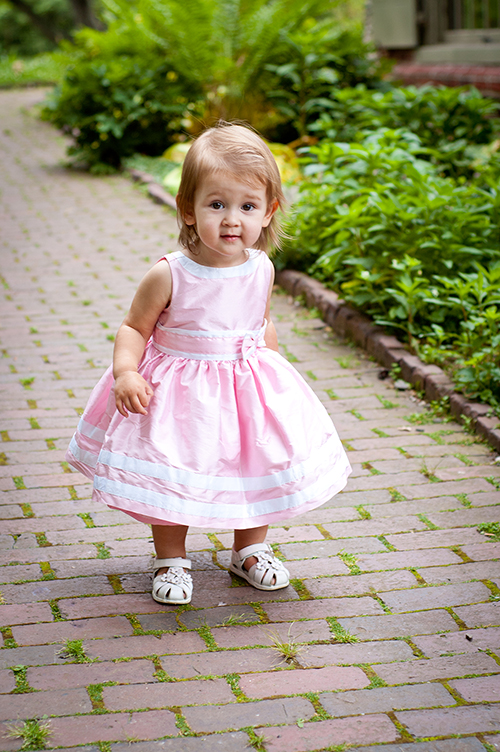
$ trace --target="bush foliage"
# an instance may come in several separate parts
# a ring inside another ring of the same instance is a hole
[[[66,75],[44,108],[42,116],[70,134],[74,142],[68,151],[76,160],[86,162],[95,172],[118,168],[122,159],[138,151],[148,154],[160,154],[172,140],[173,135],[182,130],[184,117],[196,109],[196,103],[188,98],[188,92],[194,100],[199,93],[165,56],[159,58],[154,44],[142,45],[137,36],[115,30],[105,33],[86,29],[77,33],[74,45],[66,45],[68,67]]]
[[[336,141],[355,141],[367,131],[385,127],[394,129],[405,128],[416,134],[424,147],[429,150],[424,157],[441,167],[441,173],[457,177],[463,175],[470,178],[474,170],[474,162],[478,155],[474,146],[489,144],[500,129],[500,121],[498,117],[498,103],[483,97],[476,89],[463,87],[450,88],[430,86],[392,88],[385,92],[367,90],[366,86],[361,85],[350,89],[338,89],[332,92],[328,101],[322,101],[322,111],[309,128],[318,138]]]
[[[291,237],[281,264],[306,270],[340,293],[345,300],[404,337],[425,359],[445,365],[469,395],[500,405],[500,230],[500,195],[496,183],[482,187],[439,175],[439,168],[421,158],[427,154],[418,136],[408,130],[380,128],[356,143],[337,143],[326,140],[308,150],[304,171],[306,175],[289,229]]]
[[[270,72],[268,97],[274,104],[289,129],[289,140],[306,136],[323,113],[330,112],[337,93],[341,93],[345,87],[363,86],[365,92],[367,87],[388,88],[387,84],[380,79],[390,64],[373,56],[371,47],[363,42],[359,28],[332,25],[330,18],[319,25],[312,19],[287,36],[287,45],[281,52],[277,62],[267,64],[266,69]]]
[[[187,138],[220,118],[246,120],[271,140],[291,140],[304,133],[304,124],[310,120],[311,107],[335,85],[380,81],[380,66],[367,58],[367,49],[361,38],[361,31],[328,31],[321,19],[325,14],[331,18],[332,0],[220,0],[139,0],[133,4],[126,0],[105,0],[110,23],[106,32],[85,30],[76,34],[73,45],[64,44],[68,73],[46,107],[44,116],[71,134],[75,142],[72,153],[95,167],[104,164],[115,167],[134,150],[150,154],[161,154],[173,140]]]

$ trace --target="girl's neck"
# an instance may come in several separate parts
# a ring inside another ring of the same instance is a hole
[[[250,256],[248,248],[242,251],[241,258],[240,257],[228,259],[217,259],[217,263],[214,263],[213,254],[204,253],[203,247],[200,247],[200,243],[198,243],[194,251],[187,248],[183,248],[182,251],[187,258],[202,266],[217,268],[228,268],[242,265],[248,261]]]

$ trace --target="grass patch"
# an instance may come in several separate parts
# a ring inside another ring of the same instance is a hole
[[[484,535],[493,541],[500,541],[500,522],[490,522],[488,523],[483,523],[479,524],[477,528],[478,532]]]
[[[93,545],[95,545],[97,549],[97,558],[100,559],[107,559],[111,557],[111,555],[110,551],[107,547],[104,542],[97,542]]]
[[[84,513],[79,513],[77,516],[81,518],[84,522],[86,527],[89,528],[95,528],[96,526],[90,514],[91,513],[86,512]]]
[[[263,735],[257,734],[252,728],[249,727],[245,728],[240,729],[247,733],[249,738],[249,744],[252,748],[258,752],[266,752],[266,746],[267,739]]]
[[[361,574],[361,570],[357,565],[357,558],[354,554],[346,552],[345,550],[341,550],[338,554],[339,558],[347,565],[351,573],[355,575]]]
[[[376,537],[388,550],[393,552],[397,551],[396,547],[389,542],[386,538],[385,536],[381,535]]]
[[[370,429],[378,436],[381,438],[389,438],[389,434],[380,429],[374,428]]]
[[[16,687],[13,692],[16,693],[28,693],[36,691],[29,686],[27,678],[27,666],[23,665],[16,665],[11,668],[14,674],[16,683]]]
[[[312,597],[307,588],[304,584],[303,581],[298,578],[291,578],[290,583],[294,589],[295,589],[299,596],[300,600],[311,600]]]
[[[231,673],[226,675],[225,678],[233,693],[237,699],[238,702],[244,702],[248,701],[248,699],[239,686],[240,678],[238,674]]]
[[[279,632],[275,629],[270,629],[266,628],[262,630],[272,641],[271,648],[273,650],[278,654],[281,660],[287,663],[296,665],[300,653],[304,651],[306,647],[302,645],[293,637],[291,633],[294,624],[293,621],[288,630],[287,639],[282,638]]]
[[[83,640],[67,640],[63,648],[59,652],[59,654],[62,658],[71,659],[67,662],[76,663],[89,663],[97,661],[97,658],[92,659],[87,656],[83,647]]]
[[[497,478],[493,476],[489,476],[484,479],[489,483],[494,486],[497,491],[500,490],[500,480]]]
[[[231,614],[226,618],[222,621],[221,626],[225,627],[234,626],[239,626],[248,623],[248,621],[246,618],[247,614],[241,614],[239,615],[235,614]],[[255,620],[257,623],[259,620],[257,616],[256,615]]]
[[[463,506],[467,508],[471,508],[472,506],[472,502],[468,499],[467,494],[463,493],[459,493],[461,494],[456,494],[455,497]]]
[[[299,362],[299,359],[295,356],[290,351],[285,344],[281,343],[280,346],[287,360],[291,363],[295,362]]]
[[[423,476],[432,482],[439,482],[439,480],[432,470],[428,467],[426,461],[422,460],[421,468],[420,471]]]
[[[474,466],[478,464],[474,461],[468,456],[464,454],[460,453],[455,453],[453,456],[458,459],[466,465],[469,466]]]
[[[36,750],[45,749],[48,738],[51,733],[50,723],[36,719],[29,719],[23,723],[7,726],[7,736],[11,738],[24,740],[20,750]]]
[[[406,497],[402,494],[396,489],[392,487],[387,489],[390,492],[391,496],[391,503],[402,502],[407,501]]]
[[[216,651],[219,649],[210,629],[209,624],[203,624],[194,631],[198,632],[198,633],[205,643],[209,651]]]
[[[192,731],[183,715],[180,711],[176,712],[176,716],[175,725],[179,729],[181,736],[195,736],[195,733]]]
[[[6,648],[17,648],[18,646],[13,636],[12,629],[9,627],[0,627],[0,634],[2,635],[4,644],[3,647]]]
[[[46,561],[41,561],[43,562],[39,562],[40,569],[42,574],[42,580],[55,580],[55,574],[51,567],[50,562]]]
[[[425,516],[426,515],[421,514],[417,514],[416,516],[427,526],[429,530],[437,530],[440,529]]]
[[[388,409],[397,408],[399,405],[385,398],[380,395],[375,395],[384,408]]]
[[[362,468],[369,471],[371,475],[382,475],[382,472],[373,467],[370,462],[363,462],[362,464]],[[362,507],[356,507],[359,509]]]
[[[333,641],[338,643],[351,644],[358,642],[359,638],[351,633],[343,627],[340,624],[334,617],[326,617],[326,620],[328,623],[333,637]]]
[[[355,507],[359,514],[361,518],[367,520],[371,519],[371,514],[362,506],[360,505]]]
[[[348,369],[354,367],[355,365],[359,365],[358,361],[352,356],[348,355],[349,356],[344,356],[336,358],[335,359],[338,363],[340,367],[344,369]]]
[[[0,88],[7,88],[33,85],[36,84],[53,84],[61,81],[67,67],[59,60],[58,56],[48,53],[44,53],[30,58],[22,59],[11,56],[0,58]]]
[[[104,682],[99,684],[91,684],[87,686],[87,691],[92,704],[92,714],[105,714],[109,712],[105,707],[102,695],[104,686],[112,686],[117,684],[117,682]]]

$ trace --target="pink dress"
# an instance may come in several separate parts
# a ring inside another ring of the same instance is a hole
[[[177,250],[166,257],[172,272],[172,303],[161,313],[138,369],[155,391],[146,416],[133,413],[124,419],[115,408],[111,367],[94,389],[66,455],[69,463],[94,481],[93,498],[149,524],[179,524],[200,527],[242,529],[273,523],[305,512],[326,502],[345,486],[351,468],[331,420],[322,404],[299,374],[282,356],[264,345],[266,303],[272,276],[272,263],[264,252],[251,250],[247,262],[236,267],[216,268],[200,265]]]

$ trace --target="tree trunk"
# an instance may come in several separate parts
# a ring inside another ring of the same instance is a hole
[[[103,27],[96,18],[93,12],[90,0],[70,0],[70,4],[72,8],[77,25],[87,26],[94,29],[102,29]]]
[[[63,38],[69,38],[69,35],[64,31],[55,29],[48,23],[44,17],[37,14],[30,5],[23,0],[10,0],[11,4],[16,8],[26,14],[30,19],[33,24],[41,33],[41,34],[55,45]]]

